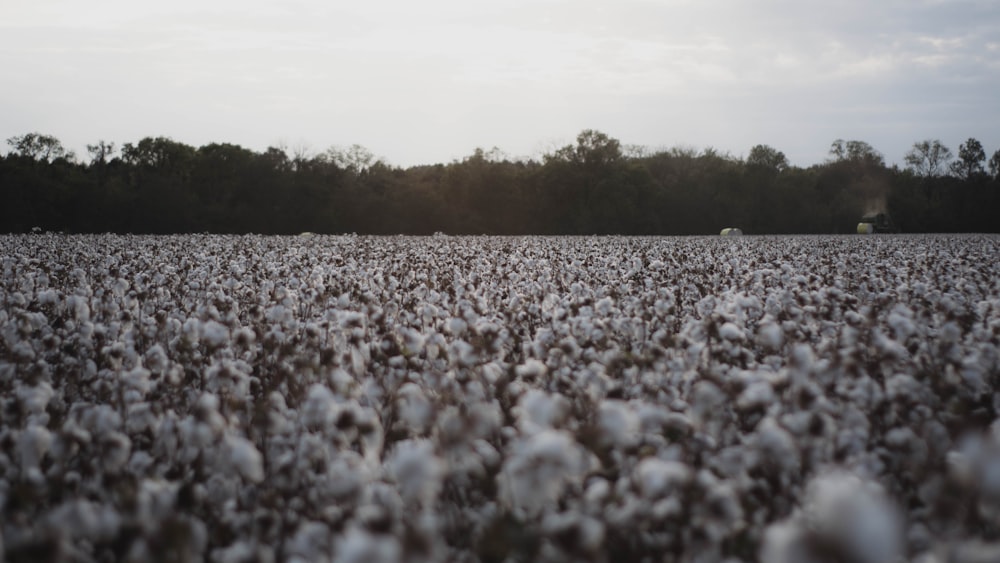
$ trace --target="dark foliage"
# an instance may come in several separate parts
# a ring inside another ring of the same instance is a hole
[[[862,215],[887,210],[903,232],[1000,232],[1000,178],[991,159],[989,174],[983,169],[984,151],[974,138],[963,146],[949,176],[933,174],[939,164],[919,162],[908,170],[886,166],[880,153],[862,141],[834,141],[830,161],[807,168],[791,167],[781,152],[765,145],[754,146],[746,160],[717,153],[675,149],[646,154],[626,154],[618,140],[588,129],[572,144],[544,156],[541,162],[508,159],[498,152],[479,149],[461,161],[402,169],[377,160],[360,147],[310,156],[274,148],[259,153],[232,144],[210,144],[197,149],[159,136],[123,145],[119,155],[104,141],[87,147],[93,160],[83,165],[53,137],[34,133],[7,140],[12,149],[0,162],[0,232],[51,231],[137,233],[293,233],[426,234],[713,234],[725,227],[739,227],[748,233],[851,233]]]

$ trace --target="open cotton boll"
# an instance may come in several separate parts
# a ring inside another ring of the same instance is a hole
[[[18,449],[22,470],[26,471],[30,469],[38,468],[43,458],[49,450],[52,444],[52,435],[45,427],[36,425],[30,425],[21,431],[18,441]]]
[[[810,544],[808,535],[802,525],[796,519],[773,524],[767,527],[761,545],[759,561],[769,563],[826,563],[826,558],[822,555],[817,555]]]
[[[639,417],[635,409],[626,402],[615,400],[604,400],[599,406],[597,416],[597,427],[602,445],[626,447],[636,444],[639,438]]]
[[[742,341],[744,337],[743,331],[735,324],[731,322],[725,322],[719,328],[719,336],[724,339],[730,341]]]
[[[693,476],[692,470],[685,464],[681,462],[651,458],[645,458],[636,466],[635,476],[639,489],[645,498],[657,498],[668,494],[672,491],[687,484]]]
[[[265,478],[262,456],[253,443],[243,437],[227,434],[224,443],[224,455],[231,470],[247,481],[254,483],[260,483]]]
[[[115,538],[123,520],[114,508],[86,500],[71,500],[55,508],[44,517],[45,525],[56,534],[71,539],[84,539],[92,543],[104,542]]]
[[[228,327],[214,320],[209,320],[201,326],[201,337],[203,342],[211,349],[215,349],[229,344],[230,334]]]
[[[332,392],[324,385],[317,383],[309,387],[306,400],[301,410],[302,421],[307,428],[315,430],[327,429],[335,422],[337,414],[337,401]]]
[[[529,517],[536,515],[551,507],[570,484],[577,484],[593,464],[587,453],[568,433],[552,430],[543,430],[529,437],[519,440],[512,444],[497,478],[501,500],[515,511]]]
[[[802,508],[804,524],[823,544],[838,551],[849,560],[861,563],[894,563],[902,553],[902,524],[896,510],[876,483],[865,481],[853,474],[844,472],[834,472],[813,479],[807,487],[805,503]]]
[[[333,563],[396,563],[402,560],[402,552],[398,541],[394,536],[378,535],[352,526],[336,545]]]
[[[518,417],[518,425],[522,432],[529,433],[542,429],[556,427],[568,414],[570,405],[566,398],[560,395],[553,395],[537,389],[531,389],[521,398],[515,411]]]
[[[434,444],[425,440],[405,440],[397,444],[390,455],[385,466],[388,473],[398,485],[401,497],[405,502],[430,507],[441,489],[445,467],[434,451]]]
[[[515,367],[515,375],[524,379],[536,379],[544,377],[548,370],[547,366],[541,361],[532,358],[527,360],[524,364],[519,365]]]
[[[774,352],[780,349],[784,341],[784,333],[780,325],[771,321],[760,324],[757,333],[757,343],[768,351]]]
[[[398,410],[401,421],[405,423],[408,428],[415,432],[423,432],[429,424],[434,414],[433,404],[428,399],[419,385],[409,382],[401,386],[397,394]]]
[[[767,381],[759,380],[751,383],[743,390],[736,402],[736,407],[742,411],[754,411],[766,409],[777,400],[772,386]]]

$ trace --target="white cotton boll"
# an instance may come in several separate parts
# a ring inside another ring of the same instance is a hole
[[[396,445],[385,464],[388,473],[398,485],[400,495],[405,503],[431,506],[440,491],[445,468],[440,458],[436,456],[432,442],[424,440],[405,440]]]
[[[776,401],[776,396],[772,387],[767,381],[755,381],[746,387],[737,399],[736,406],[740,411],[748,411],[765,410]]]
[[[611,492],[611,486],[607,480],[602,478],[594,478],[587,487],[584,496],[586,503],[591,507],[600,507],[609,496]]]
[[[418,331],[409,327],[400,327],[397,332],[401,349],[404,356],[410,356],[418,354],[423,350],[425,343],[425,337]]]
[[[594,308],[595,312],[602,316],[608,316],[613,309],[615,304],[613,299],[609,296],[601,299],[597,301]]]
[[[126,435],[120,432],[112,432],[101,435],[99,438],[101,451],[101,466],[106,473],[116,474],[122,470],[128,462],[131,455],[132,442]]]
[[[456,339],[449,344],[448,349],[448,358],[453,365],[464,367],[470,367],[474,366],[477,360],[477,354],[475,348],[467,342],[460,339]]]
[[[201,324],[197,318],[189,318],[183,323],[181,331],[182,341],[189,346],[195,346],[200,342]]]
[[[654,458],[645,458],[636,466],[635,477],[640,491],[645,498],[656,498],[664,496],[676,489],[685,485],[693,478],[692,470],[682,462],[665,460]]]
[[[304,521],[299,524],[294,533],[285,543],[283,556],[287,560],[298,558],[307,562],[321,562],[330,561],[329,555],[332,537],[329,527],[324,523],[312,521]]]
[[[518,425],[523,432],[529,433],[541,429],[555,427],[564,420],[568,413],[570,406],[568,400],[560,395],[552,395],[537,389],[531,389],[522,397],[515,409],[518,419]]]
[[[155,433],[158,428],[160,416],[156,414],[151,403],[145,402],[131,403],[127,408],[126,413],[125,429],[128,433],[135,434],[146,432]]]
[[[515,375],[524,379],[539,379],[545,376],[548,370],[547,366],[541,361],[532,358],[527,360],[524,364],[519,365],[515,367]]]
[[[742,341],[744,337],[743,331],[735,324],[731,322],[726,322],[719,327],[719,336],[726,340],[735,342],[738,341]]]
[[[896,509],[889,503],[881,489],[876,483],[864,481],[851,473],[837,472],[815,478],[807,487],[806,500],[803,506],[803,520],[809,531],[821,539],[823,543],[836,548],[850,560],[860,563],[894,563],[902,552],[902,525]]]
[[[228,461],[229,466],[234,472],[247,481],[254,483],[260,483],[264,478],[263,459],[261,454],[252,442],[240,436],[227,435],[224,442],[225,456]]]
[[[202,325],[201,337],[203,342],[211,349],[215,349],[229,344],[230,334],[228,327],[214,320],[210,320]]]
[[[78,295],[72,295],[67,298],[67,306],[72,312],[74,320],[78,322],[86,322],[90,320],[90,308],[86,298]]]
[[[545,430],[526,438],[516,441],[512,446],[497,477],[500,497],[510,508],[526,516],[536,515],[555,505],[556,501],[570,484],[577,484],[592,466],[590,457],[570,435],[560,431]]]
[[[392,536],[376,535],[360,529],[352,527],[347,532],[341,541],[337,543],[333,563],[396,563],[402,560],[402,551],[397,539]]]
[[[138,489],[136,514],[138,518],[138,522],[145,531],[151,532],[158,528],[161,522],[175,510],[175,503],[179,484],[157,479],[142,479]]]
[[[767,322],[760,325],[757,332],[757,343],[766,350],[772,352],[780,350],[784,342],[784,333],[781,327],[777,324],[773,322]]]
[[[156,373],[162,373],[166,371],[169,366],[169,359],[161,344],[157,343],[150,347],[147,351],[144,357],[144,361],[147,368]]]
[[[267,561],[274,561],[273,553],[269,553],[270,557],[265,556],[265,547],[246,541],[237,540],[229,546],[212,550],[211,559],[214,563],[239,563],[256,562],[263,563]]]
[[[796,521],[792,520],[772,524],[766,528],[760,550],[760,561],[768,563],[821,563],[827,559],[813,555],[806,530]]]
[[[17,396],[22,408],[24,412],[30,416],[40,415],[45,413],[49,402],[55,394],[54,390],[50,384],[46,381],[40,381],[33,386],[17,385]]]
[[[126,402],[130,403],[141,401],[149,391],[151,387],[150,378],[150,371],[140,366],[138,366],[122,374],[122,379],[126,389]]]
[[[22,470],[26,471],[30,469],[38,468],[40,463],[49,450],[52,444],[52,435],[45,427],[37,425],[30,425],[20,432],[18,443],[18,450],[20,458]]]
[[[445,328],[450,335],[457,336],[461,336],[465,334],[468,329],[468,325],[466,321],[460,318],[452,317],[445,322]]]
[[[772,418],[768,417],[762,420],[756,428],[753,437],[753,441],[757,454],[757,463],[779,468],[784,471],[794,471],[798,469],[800,462],[800,454],[793,436]]]
[[[400,418],[408,428],[416,432],[423,432],[429,424],[434,413],[434,406],[427,398],[420,386],[409,381],[398,390],[399,414]]]
[[[912,320],[914,314],[909,308],[902,304],[897,304],[892,310],[888,316],[887,321],[893,333],[895,340],[899,341],[903,341],[916,331],[916,326]]]
[[[597,416],[597,426],[602,444],[612,446],[627,447],[637,443],[639,436],[639,418],[630,405],[622,401],[614,400],[604,400],[599,406]]]
[[[332,392],[324,385],[316,383],[309,388],[306,401],[301,409],[302,421],[307,428],[323,430],[329,428],[334,422],[337,414],[336,405],[336,400]]]
[[[62,504],[51,511],[44,519],[46,526],[56,534],[72,539],[83,539],[93,543],[103,542],[113,539],[118,533],[121,523],[121,518],[114,508],[86,500],[73,500]]]

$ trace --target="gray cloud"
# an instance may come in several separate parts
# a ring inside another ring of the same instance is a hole
[[[348,4],[302,1],[277,4],[253,1],[201,2],[185,0],[151,7],[132,2],[86,6],[65,1],[19,6],[0,23],[0,64],[9,71],[0,101],[9,111],[0,117],[0,133],[4,138],[30,130],[45,130],[78,147],[102,137],[124,142],[146,135],[168,135],[185,142],[230,141],[260,149],[279,142],[306,143],[320,150],[331,144],[361,143],[398,164],[445,161],[471,153],[477,145],[499,145],[512,154],[529,155],[545,145],[570,140],[582,128],[597,127],[631,144],[712,146],[739,155],[760,141],[777,146],[801,166],[822,161],[833,138],[866,139],[896,162],[915,140],[937,137],[954,148],[970,135],[979,138],[990,151],[1000,148],[1000,119],[994,98],[1000,82],[1000,6],[991,1],[847,1],[835,2],[708,0],[530,1],[492,2],[445,0],[418,3],[384,0]]]

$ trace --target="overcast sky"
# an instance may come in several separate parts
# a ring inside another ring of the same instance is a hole
[[[161,135],[195,146],[213,142],[233,142],[258,151],[274,145],[320,152],[332,146],[362,145],[395,166],[449,162],[495,146],[513,157],[535,157],[571,142],[582,129],[597,129],[625,143],[657,148],[712,148],[740,157],[757,143],[770,144],[801,167],[822,162],[835,138],[865,140],[897,164],[916,140],[938,138],[955,151],[969,137],[980,139],[989,155],[1000,148],[1000,3],[996,0],[357,0],[350,2],[314,0],[91,0],[0,0],[0,138],[36,131],[53,135],[85,157],[85,145],[103,139],[120,144]]]

